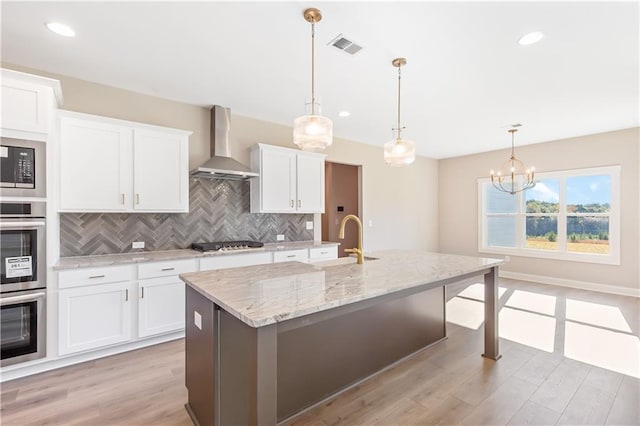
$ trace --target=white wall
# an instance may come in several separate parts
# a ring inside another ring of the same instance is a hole
[[[639,146],[640,128],[629,129],[518,147],[517,156],[540,172],[613,165],[621,165],[621,262],[619,266],[512,256],[510,262],[501,269],[506,271],[635,289],[640,287],[638,265],[640,261],[639,196],[638,192],[639,176]],[[478,227],[477,178],[488,177],[489,170],[498,168],[508,157],[509,149],[448,159],[439,161],[439,249],[443,252],[472,255],[478,255],[477,244]]]
[[[327,152],[329,161],[362,166],[362,188],[363,206],[361,215],[365,226],[363,240],[366,251],[393,248],[437,250],[438,238],[438,211],[437,207],[438,169],[436,160],[418,157],[413,165],[403,168],[391,168],[384,163],[382,144],[387,138],[381,134],[380,147],[371,146],[337,138]],[[3,63],[2,67],[55,78],[61,81],[65,103],[62,109],[194,131],[189,146],[190,167],[195,168],[209,158],[209,109],[146,95],[91,82]],[[291,127],[235,115],[232,110],[231,140],[235,142],[232,152],[233,157],[245,164],[249,164],[248,148],[258,142],[294,148]]]

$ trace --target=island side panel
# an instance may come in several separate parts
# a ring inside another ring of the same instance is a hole
[[[187,409],[195,424],[206,425],[215,425],[215,406],[216,390],[215,381],[216,355],[215,336],[217,328],[217,323],[214,313],[214,304],[199,293],[186,285],[186,310],[185,315],[186,323],[185,356],[186,365],[185,376],[185,383],[188,390],[188,398]]]
[[[499,305],[498,270],[497,266],[490,269],[484,276],[485,314],[484,337],[484,344],[485,348],[482,356],[497,361],[501,356],[499,352],[499,327],[498,323],[499,313]]]
[[[219,425],[276,425],[276,324],[256,328],[250,327],[219,307],[219,366],[218,370],[219,390]]]
[[[340,390],[373,374],[383,368],[444,338],[445,334],[445,309],[444,286],[396,298],[383,298],[377,304],[325,320],[315,321],[312,313],[304,327],[281,327],[278,334],[278,364],[277,368],[278,422]]]

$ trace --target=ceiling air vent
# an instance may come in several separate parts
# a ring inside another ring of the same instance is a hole
[[[353,55],[362,49],[363,47],[350,40],[342,35],[344,34],[340,34],[327,44],[335,47],[351,55]]]

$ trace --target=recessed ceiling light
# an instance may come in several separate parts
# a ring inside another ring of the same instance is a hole
[[[75,31],[70,27],[64,24],[57,22],[50,22],[45,24],[46,27],[53,32],[62,36],[69,37],[74,37],[75,35]]]
[[[544,36],[543,32],[536,31],[535,32],[531,32],[521,37],[518,41],[519,45],[529,45],[534,44],[540,41]]]
[[[348,117],[352,114],[348,111],[341,111],[337,114],[341,117]]]

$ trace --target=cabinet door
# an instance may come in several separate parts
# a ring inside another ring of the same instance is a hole
[[[139,281],[138,326],[138,337],[144,337],[184,329],[185,315],[185,284],[176,276],[171,277],[167,277],[143,280]]]
[[[105,346],[128,341],[131,337],[131,317],[132,303],[135,303],[129,282],[94,285],[63,290],[58,293],[59,316],[58,320],[59,346],[59,355],[68,354],[98,348]]]
[[[187,212],[189,207],[188,180],[188,136],[146,130],[134,129],[134,209],[141,211]]]
[[[299,154],[297,156],[297,211],[301,213],[324,213],[324,157]]]
[[[67,211],[97,211],[104,212],[126,210],[132,203],[132,164],[133,154],[131,129],[123,126],[67,117],[62,117],[60,121],[60,209]]]
[[[2,110],[2,128],[16,131],[31,132],[46,135],[48,131],[48,115],[47,115],[49,104],[50,88],[30,83],[23,82],[8,78],[4,78],[2,84],[1,102]],[[43,140],[47,136],[43,136]]]
[[[261,203],[261,211],[274,213],[283,212],[295,212],[296,196],[295,188],[296,160],[295,153],[278,150],[261,150],[261,166],[260,173],[262,202]]]

